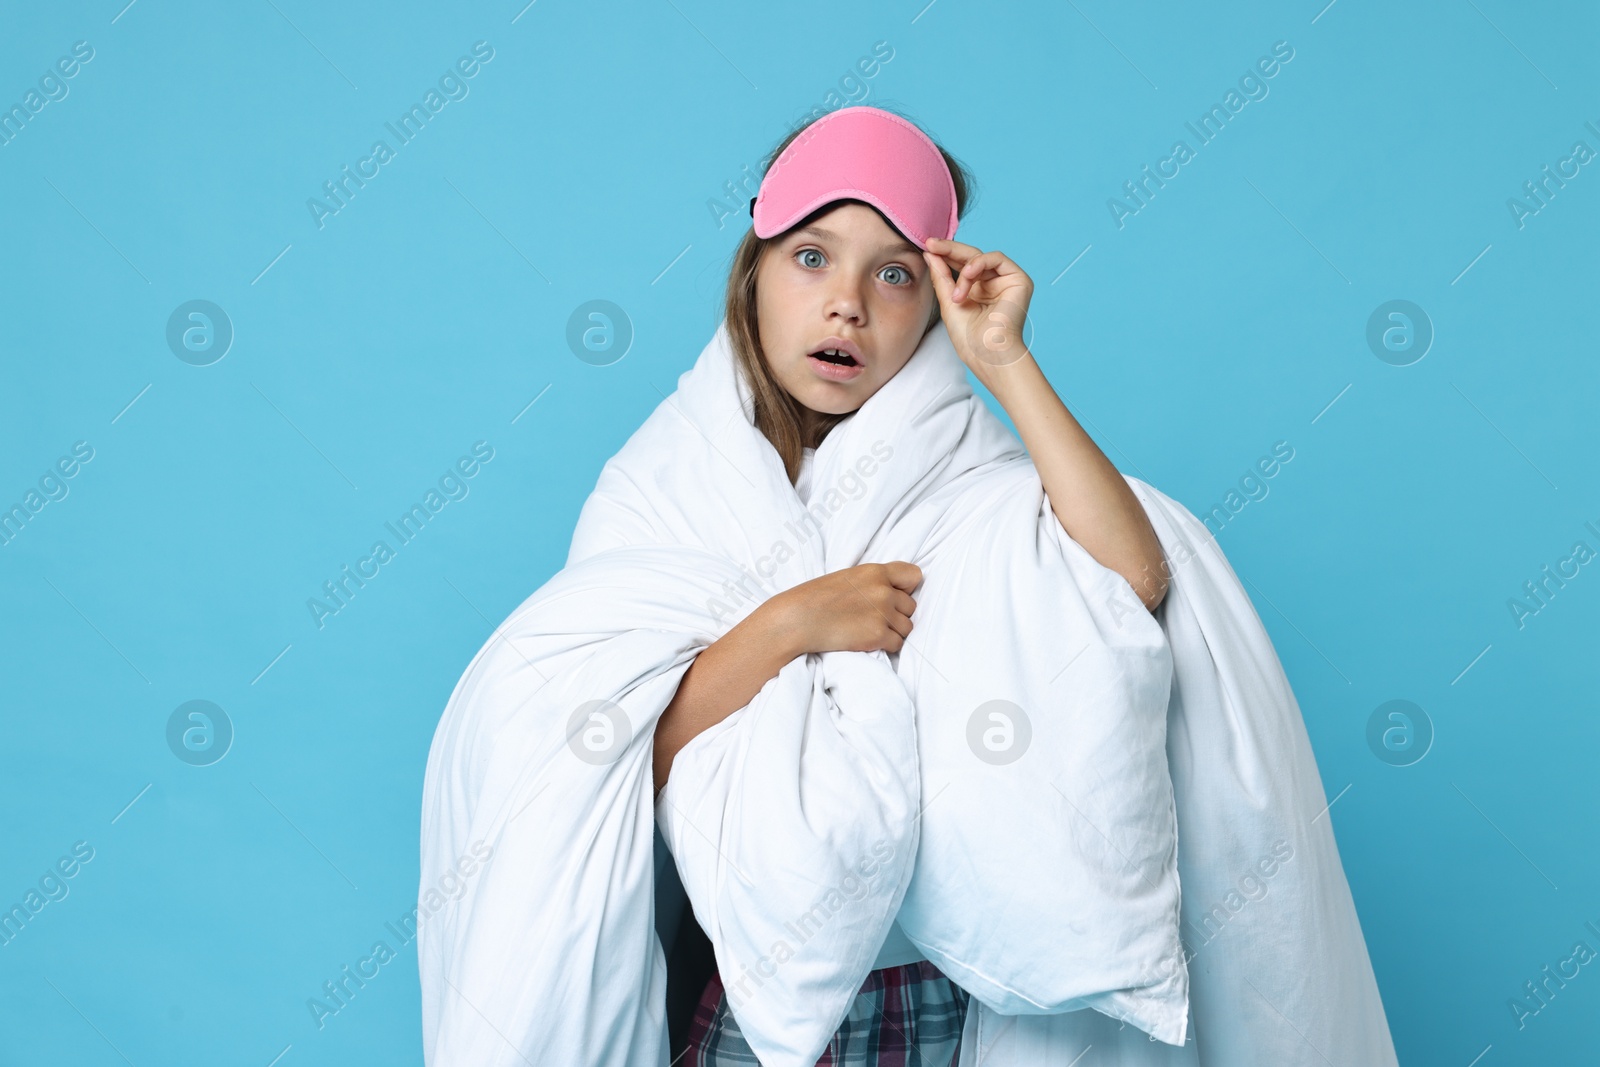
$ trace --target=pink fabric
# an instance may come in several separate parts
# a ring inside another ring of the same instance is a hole
[[[956,194],[952,177],[937,146],[917,126],[890,112],[865,105],[838,109],[808,126],[786,147],[765,174],[752,209],[754,232],[766,239],[786,231],[821,206],[840,199],[857,199],[875,206],[918,248],[925,249],[928,238],[953,238],[958,222]]]

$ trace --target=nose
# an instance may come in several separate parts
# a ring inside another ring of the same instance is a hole
[[[825,314],[831,319],[837,318],[857,326],[865,325],[865,300],[862,290],[862,281],[843,270],[834,273],[825,302]]]

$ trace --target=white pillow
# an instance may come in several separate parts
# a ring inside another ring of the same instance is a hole
[[[910,633],[897,668],[916,705],[923,812],[917,863],[898,919],[904,932],[947,975],[993,1010],[1009,1015],[1048,1014],[1091,1006],[1176,1045],[1185,1041],[1188,981],[1179,929],[1176,811],[1165,746],[1173,658],[1162,628],[1121,576],[1101,565],[1067,535],[1051,510],[1031,461],[1023,458],[952,501],[930,501],[949,515],[921,546],[889,546],[894,551],[917,551],[924,576]]]

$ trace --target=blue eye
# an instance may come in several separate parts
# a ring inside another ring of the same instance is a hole
[[[884,268],[880,275],[889,284],[896,287],[907,287],[914,281],[914,275],[901,265],[891,265]],[[817,269],[826,264],[826,257],[816,248],[804,248],[795,252],[794,256],[799,263],[808,269]]]

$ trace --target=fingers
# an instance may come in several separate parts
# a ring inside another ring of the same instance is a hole
[[[929,267],[936,295],[942,307],[953,302],[950,295],[954,281],[951,267],[943,257],[926,251],[922,254]]]
[[[927,242],[928,251],[944,256],[958,264],[963,263],[968,259],[980,253],[979,249],[972,245],[947,239],[935,238],[930,238]]]
[[[955,281],[950,298],[958,303],[964,300],[978,284],[996,275],[996,271],[988,265],[984,257],[978,257],[968,262],[962,269]]]
[[[887,641],[891,634],[902,642],[908,637],[913,627],[912,621],[907,617],[898,613],[890,613],[885,619],[885,623],[891,633],[884,635]]]
[[[979,254],[979,250],[972,246],[939,239],[930,239],[928,249],[924,251],[924,257],[930,263],[937,297],[950,303],[959,302],[965,295],[965,289],[956,291],[962,273],[971,258]]]
[[[893,561],[885,563],[871,563],[843,569],[826,576],[830,580],[840,580],[850,592],[843,594],[853,606],[839,605],[833,626],[838,644],[827,644],[827,648],[843,648],[859,651],[884,650],[898,654],[915,626],[911,618],[918,605],[911,592],[922,582],[922,568],[906,561]]]
[[[1005,276],[1023,273],[1020,268],[1003,253],[998,251],[984,252],[968,244],[936,238],[931,238],[924,256],[931,257],[930,262],[942,262],[957,269],[953,286],[943,287],[939,284],[941,280],[935,270],[936,293],[947,295],[951,303],[960,303],[966,299],[977,283]]]
[[[883,565],[885,577],[896,588],[910,594],[922,580],[922,573],[921,568],[914,564],[903,561],[893,561]]]
[[[934,238],[929,241],[927,251],[939,256],[956,270],[962,269],[971,259],[984,254],[982,250],[968,244]]]
[[[954,287],[952,298],[958,302],[964,299],[975,284],[1015,273],[1020,273],[1020,269],[1005,255],[997,251],[991,251],[972,258],[964,265]]]
[[[1007,258],[1003,253],[996,251],[982,253],[967,260],[960,270],[958,281],[963,280],[971,281],[975,279],[986,271],[991,271],[998,274],[1002,265],[1009,262]]]
[[[871,597],[869,602],[875,612],[886,620],[898,617],[908,619],[916,610],[916,601],[910,594],[893,585],[894,584],[869,586]]]

